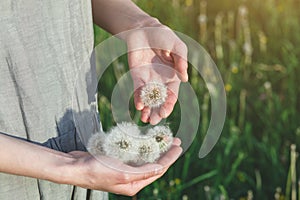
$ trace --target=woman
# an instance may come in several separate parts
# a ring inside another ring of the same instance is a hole
[[[72,117],[77,111],[72,105],[75,77],[81,67],[86,68],[86,72],[92,74],[91,66],[89,61],[93,48],[93,21],[114,35],[123,31],[140,28],[137,34],[120,36],[127,42],[129,50],[129,64],[131,68],[137,68],[144,64],[156,62],[173,67],[177,70],[178,74],[168,86],[174,93],[170,93],[165,103],[161,108],[154,111],[144,106],[137,94],[135,100],[136,108],[142,112],[141,120],[152,124],[156,124],[171,113],[175,103],[180,81],[187,81],[186,47],[170,30],[145,13],[129,0],[93,0],[92,2],[84,0],[54,0],[50,1],[32,0],[21,1],[5,0],[0,2],[0,46],[0,147],[0,199],[107,199],[107,195],[104,191],[127,195],[132,195],[164,174],[170,165],[177,159],[181,152],[180,141],[175,139],[173,146],[169,152],[155,164],[151,164],[135,168],[123,164],[122,168],[144,173],[125,173],[114,170],[102,164],[87,152],[79,137]],[[87,79],[79,88],[88,103],[79,109],[89,109],[91,104],[97,105],[96,100],[90,97],[88,91],[91,82]],[[151,80],[151,69],[141,69],[142,73],[132,74],[135,84],[143,79]],[[161,27],[169,34],[151,34],[140,29],[144,27]],[[159,46],[166,47],[161,50],[148,48],[137,50],[138,45],[150,45],[162,41]],[[87,119],[98,118],[94,115],[87,114]],[[90,121],[96,120],[88,120],[92,128],[98,126]]]

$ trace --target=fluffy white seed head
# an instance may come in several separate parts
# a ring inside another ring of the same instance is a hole
[[[129,122],[120,122],[122,123],[117,123],[117,125],[111,129],[110,133],[118,132],[119,131],[124,132],[122,133],[129,136],[127,137],[139,137],[141,134],[141,132],[139,128],[136,124]]]
[[[87,146],[87,149],[91,154],[96,155],[104,155],[105,153],[103,149],[103,145],[105,142],[106,136],[105,138],[105,133],[101,132],[91,135],[93,136],[89,139]]]
[[[168,151],[172,144],[173,140],[172,132],[168,126],[156,126],[148,130],[147,135],[149,135],[152,137],[153,143],[157,144],[160,152],[160,154],[165,152]]]
[[[138,157],[136,165],[141,165],[147,163],[152,163],[156,161],[160,156],[160,153],[158,145],[157,145],[153,142],[152,137],[147,135],[143,135],[143,137],[142,137],[137,140],[136,141],[136,148],[139,154]]]
[[[116,125],[106,134],[102,132],[94,135],[89,140],[87,149],[94,155],[104,155],[112,157],[122,161],[125,163],[137,166],[142,165],[148,163],[152,163],[156,161],[162,154],[169,150],[172,144],[173,139],[171,130],[166,126],[157,126],[152,128],[148,130],[146,134],[143,134],[140,130],[137,125],[132,123],[124,122]]]
[[[135,136],[140,134],[140,132],[138,128],[135,124],[129,123],[121,123],[111,129],[109,133],[107,134],[105,142],[103,145],[103,148],[107,156],[108,156],[121,160],[126,163],[135,162],[136,158],[137,158],[138,152],[136,151],[135,142],[133,139]]]
[[[167,87],[162,83],[153,81],[146,84],[145,85],[141,90],[141,92],[140,96],[144,105],[149,107],[152,108],[158,107],[162,105],[165,101],[167,97]]]

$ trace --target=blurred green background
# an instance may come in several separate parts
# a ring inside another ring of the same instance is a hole
[[[166,25],[195,39],[209,52],[222,74],[227,94],[227,113],[225,125],[220,139],[211,153],[203,159],[198,158],[198,152],[210,120],[208,91],[200,76],[190,66],[189,71],[190,81],[199,99],[201,106],[201,119],[197,137],[189,149],[169,170],[163,177],[145,188],[134,197],[125,197],[111,194],[110,199],[165,199],[169,200],[236,199],[287,199],[300,200],[299,164],[296,163],[300,146],[300,89],[299,85],[300,73],[300,0],[211,0],[207,1],[199,0],[135,0],[136,4]],[[99,98],[99,107],[104,130],[108,129],[114,124],[110,106],[110,97],[115,84],[118,79],[126,70],[128,66],[125,55],[113,63],[100,81],[101,86]],[[109,36],[106,32],[95,26],[95,46]],[[176,105],[175,110],[167,120],[175,130],[180,108]],[[131,113],[137,114],[131,101]]]

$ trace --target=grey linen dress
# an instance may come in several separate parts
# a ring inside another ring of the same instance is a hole
[[[82,135],[98,131],[100,127],[97,111],[97,105],[95,94],[96,77],[90,60],[93,48],[93,32],[91,6],[90,0],[0,0],[0,133],[15,137],[65,152],[76,150],[85,150],[86,137]],[[36,179],[0,173],[0,200],[16,199],[21,200],[39,200],[100,199],[108,199],[107,193],[99,191],[92,191],[69,185],[62,185]]]

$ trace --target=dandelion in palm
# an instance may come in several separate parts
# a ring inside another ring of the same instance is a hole
[[[127,122],[123,122],[118,124],[110,130],[107,134],[103,132],[96,133],[89,139],[88,146],[88,151],[95,156],[100,155],[104,155],[118,159],[125,163],[137,166],[142,165],[148,163],[152,163],[158,160],[160,156],[169,150],[172,144],[173,140],[172,132],[168,126],[156,126],[147,130],[145,133],[140,130],[137,125],[132,123]]]

